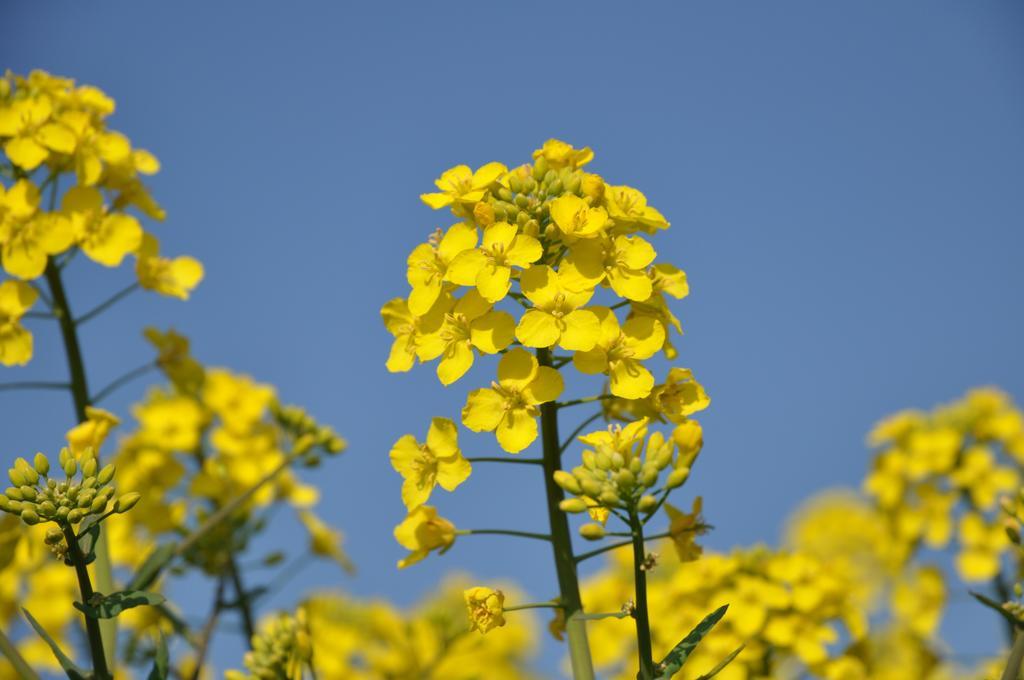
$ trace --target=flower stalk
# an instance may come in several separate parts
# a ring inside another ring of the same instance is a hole
[[[638,680],[653,680],[655,676],[647,598],[647,585],[646,581],[647,561],[643,531],[643,525],[635,509],[630,509],[629,521],[632,532],[632,539],[635,593],[635,601],[633,614],[636,624],[639,669]]]
[[[85,558],[73,529],[70,524],[64,524],[62,528],[68,548],[68,556],[75,570],[78,581],[83,604],[88,605],[94,597],[94,593],[87,567]],[[104,646],[104,639],[101,633],[100,621],[83,612],[87,636],[95,677],[99,680],[108,680],[113,677],[107,665],[107,656]]]

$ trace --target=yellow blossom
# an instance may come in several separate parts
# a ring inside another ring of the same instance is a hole
[[[504,595],[502,591],[480,586],[464,590],[464,597],[469,617],[471,630],[476,630],[483,634],[495,628],[505,626],[504,609]]]
[[[980,510],[989,510],[993,508],[998,497],[1021,486],[1017,473],[1011,468],[998,465],[991,450],[983,446],[977,445],[969,448],[965,451],[958,467],[950,475],[950,479],[954,485],[968,493],[975,507]]]
[[[457,203],[474,203],[482,199],[486,190],[507,172],[507,167],[501,163],[493,162],[481,167],[474,173],[468,165],[458,165],[444,172],[439,179],[435,180],[435,184],[442,192],[422,194],[421,199],[432,208],[437,209]]]
[[[893,610],[898,620],[921,637],[930,637],[938,627],[946,597],[946,589],[941,570],[933,566],[919,568],[908,574],[898,582],[892,593]]]
[[[647,200],[643,193],[631,187],[622,185],[618,186],[605,186],[604,199],[607,208],[609,217],[614,221],[617,227],[628,230],[639,228],[649,233],[669,228],[669,224],[662,214],[651,206],[647,205]]]
[[[620,326],[613,311],[605,307],[590,308],[600,321],[600,336],[592,350],[574,353],[573,363],[578,370],[585,374],[606,373],[610,378],[610,390],[613,395],[627,399],[639,399],[649,396],[654,385],[654,377],[641,361],[650,358],[660,349],[664,341],[665,331],[660,323],[648,317],[635,318]]]
[[[495,310],[476,290],[470,290],[445,316],[441,327],[437,332],[419,336],[416,353],[422,362],[442,357],[436,369],[439,380],[445,385],[449,385],[461,378],[472,366],[474,361],[474,348],[485,354],[496,354],[509,346],[514,338],[515,320],[507,312]]]
[[[517,453],[528,447],[537,437],[537,427],[536,418],[539,413],[538,405],[555,399],[561,394],[563,387],[562,377],[555,369],[539,366],[536,358],[522,348],[514,348],[505,354],[499,362],[496,382],[492,382],[491,388],[477,389],[470,393],[462,410],[462,419],[465,426],[474,432],[495,431],[499,443],[504,450],[511,453]]]
[[[255,382],[252,378],[244,375],[237,375],[223,369],[211,369],[207,372],[202,394],[203,403],[217,414],[227,428],[239,432],[244,432],[263,417],[275,396],[275,391],[271,386]]]
[[[24,365],[31,359],[33,352],[33,335],[21,325],[21,318],[34,304],[38,296],[36,290],[24,282],[8,280],[0,283],[0,364],[5,366]]]
[[[98,455],[103,444],[111,429],[120,424],[120,420],[112,413],[96,407],[86,406],[86,420],[69,430],[66,436],[71,451],[77,458],[89,451],[94,455]]]
[[[73,152],[75,139],[73,133],[61,124],[52,122],[53,104],[49,96],[44,94],[15,100],[0,108],[0,138],[7,138],[4,144],[4,150],[10,160],[16,165],[27,171],[34,170],[48,158],[51,152],[68,153]]]
[[[412,368],[418,356],[421,343],[424,337],[439,331],[453,303],[451,296],[446,294],[439,296],[427,313],[419,316],[412,314],[406,300],[402,298],[394,298],[384,305],[380,312],[386,328],[394,337],[386,366],[390,372],[405,372]]]
[[[504,298],[511,287],[512,266],[524,268],[537,261],[543,254],[541,244],[532,236],[518,232],[518,228],[506,222],[497,222],[484,229],[481,247],[462,251],[452,260],[448,268],[449,281],[464,286],[476,286],[481,296],[489,302],[495,303]]]
[[[555,139],[548,139],[541,148],[533,151],[533,159],[543,158],[546,162],[548,167],[556,170],[567,167],[573,169],[582,167],[591,161],[595,155],[589,147],[578,149],[563,141]]]
[[[471,472],[471,465],[463,456],[458,446],[457,427],[452,421],[444,418],[433,418],[425,442],[420,444],[412,435],[405,435],[396,442],[389,455],[392,465],[403,477],[402,498],[407,508],[411,510],[427,501],[434,487],[438,484],[448,491],[452,491],[468,478]]]
[[[476,228],[472,224],[458,223],[449,228],[442,236],[439,229],[427,243],[421,244],[414,249],[407,259],[407,280],[412,289],[408,299],[409,310],[415,315],[420,316],[427,314],[441,295],[445,282],[449,280],[449,266],[453,259],[462,252],[476,247],[478,237]]]
[[[406,518],[395,528],[394,535],[399,544],[411,551],[409,555],[398,562],[398,568],[404,568],[422,560],[433,550],[438,550],[441,555],[453,545],[455,538],[455,527],[451,522],[439,516],[434,506],[420,505],[409,511]]]
[[[670,522],[668,531],[680,561],[686,562],[698,559],[704,550],[696,542],[697,536],[704,532],[702,513],[702,497],[698,496],[694,500],[692,508],[690,513],[685,513],[666,502],[664,506]]]
[[[22,179],[6,190],[0,189],[0,243],[2,247],[3,268],[11,275],[23,279],[33,279],[39,277],[45,269],[49,256],[64,252],[74,241],[74,232],[70,222],[65,216],[55,213],[38,213],[39,190],[31,181]]]
[[[301,510],[298,516],[310,535],[310,546],[312,554],[332,559],[346,571],[350,573],[354,572],[354,566],[349,558],[342,548],[342,535],[339,531],[329,526],[309,510]]]
[[[581,198],[573,194],[565,194],[552,201],[549,209],[553,221],[557,225],[566,241],[571,243],[578,239],[585,239],[598,237],[604,233],[604,229],[608,222],[608,215],[604,208],[591,206]]]
[[[988,524],[983,516],[970,511],[962,517],[959,524],[959,537],[962,547],[956,558],[956,566],[961,578],[969,582],[979,582],[991,580],[1000,570],[1000,553],[1010,543],[1003,528],[1000,524]]]
[[[104,205],[103,197],[99,190],[91,187],[74,187],[66,192],[62,200],[61,209],[71,222],[75,237],[83,252],[93,260],[107,267],[116,267],[120,265],[125,256],[137,250],[142,242],[143,230],[137,219],[129,214],[108,211]]]
[[[147,401],[134,407],[133,413],[140,425],[140,435],[153,446],[173,451],[193,451],[198,444],[200,439],[200,431],[205,419],[202,409],[193,399],[185,396],[169,396],[155,393]]]
[[[567,350],[585,351],[593,348],[600,335],[600,321],[593,311],[582,309],[592,296],[592,291],[575,292],[567,288],[561,275],[548,265],[534,265],[522,273],[521,284],[523,293],[533,304],[533,308],[526,310],[516,329],[516,338],[527,347],[550,347],[556,344]]]
[[[611,238],[581,240],[572,245],[569,254],[560,269],[567,287],[578,290],[591,289],[605,280],[617,295],[630,300],[642,302],[650,298],[653,291],[653,283],[645,270],[657,256],[653,247],[640,236],[618,236]]]
[[[143,232],[140,245],[137,250],[136,275],[140,285],[145,288],[166,296],[187,300],[191,293],[204,277],[204,268],[198,260],[188,256],[180,256],[172,259],[159,256],[159,243],[155,236]]]

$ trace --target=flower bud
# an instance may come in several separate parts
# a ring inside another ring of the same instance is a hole
[[[637,505],[637,511],[646,513],[654,510],[658,502],[654,496],[650,495],[643,495],[640,499]]]
[[[625,460],[621,453],[614,451],[611,455],[611,469],[616,470],[622,469],[625,464]]]
[[[39,513],[42,517],[51,518],[56,514],[57,508],[53,502],[49,500],[46,500],[38,504]]]
[[[63,465],[63,470],[68,478],[74,477],[76,473],[78,468],[77,463],[73,458],[69,458]]]
[[[77,502],[77,507],[84,509],[88,508],[91,504],[96,495],[93,491],[89,490],[84,492],[79,495]]]
[[[59,528],[51,526],[51,527],[47,529],[44,540],[47,545],[55,545],[61,542],[64,537],[63,533]]]
[[[9,506],[10,501],[6,495],[0,495],[0,511],[7,511]]]
[[[616,474],[616,482],[621,488],[628,489],[636,485],[636,479],[633,473],[628,469],[622,468]]]
[[[20,514],[22,507],[22,502],[18,500],[8,499],[6,506],[6,510],[13,514]]]
[[[588,496],[595,498],[600,495],[603,487],[600,482],[593,478],[589,478],[580,480],[581,490]]]
[[[1018,545],[1021,545],[1021,528],[1019,522],[1011,518],[1007,518],[1004,522],[1004,529],[1011,543]]]
[[[688,479],[690,472],[690,468],[686,467],[674,469],[667,477],[665,485],[666,489],[673,489],[679,487]]]
[[[23,522],[30,526],[38,524],[40,520],[40,518],[34,508],[28,507],[22,509],[20,516]]]
[[[34,501],[36,500],[38,494],[35,488],[31,486],[26,485],[19,489],[23,500]]]
[[[614,491],[610,489],[606,489],[599,494],[598,499],[601,503],[607,506],[617,506],[620,501],[619,495]]]
[[[593,523],[581,525],[578,531],[582,537],[588,540],[599,540],[605,537],[605,528],[599,524]]]
[[[98,468],[98,464],[95,458],[89,457],[82,465],[83,477],[95,477]]]
[[[130,492],[119,497],[114,504],[114,511],[117,513],[123,513],[131,510],[139,501],[142,495],[137,492]]]
[[[58,462],[62,469],[69,459],[73,459],[74,458],[66,446],[60,450],[58,457]]]
[[[595,455],[595,463],[597,467],[602,470],[608,470],[612,468],[612,460],[607,453],[599,451]]]
[[[566,499],[559,503],[559,507],[563,512],[570,513],[581,513],[587,511],[587,504],[582,499],[576,498]]]
[[[104,497],[100,496],[93,500],[89,508],[90,514],[101,514],[105,512],[107,507],[108,501]]]
[[[15,462],[15,467],[18,468],[22,475],[26,480],[26,484],[32,485],[36,484],[39,478],[39,474],[29,465],[28,461],[21,457],[18,457]]]
[[[116,469],[113,464],[108,464],[99,471],[97,478],[99,485],[106,485],[113,479]]]
[[[578,495],[582,493],[582,489],[579,483],[572,474],[563,470],[558,470],[553,473],[553,478],[556,484],[567,492]]]
[[[50,472],[50,461],[41,453],[37,453],[35,458],[32,461],[32,465],[38,474],[45,476]]]
[[[19,488],[12,487],[8,487],[5,491],[5,496],[13,501],[18,501],[22,500],[22,496],[21,492]]]
[[[27,478],[23,475],[22,471],[13,467],[8,470],[8,476],[10,481],[13,486],[18,487],[23,486],[28,483]]]
[[[76,508],[69,511],[66,518],[68,522],[72,524],[76,524],[82,520],[85,514],[82,510]]]
[[[61,505],[63,506],[58,507],[56,512],[56,516],[58,520],[64,520],[68,519],[69,515],[69,508],[65,505]]]
[[[643,466],[640,476],[641,483],[643,486],[648,488],[654,485],[657,481],[659,474],[659,470],[656,466],[649,464]]]

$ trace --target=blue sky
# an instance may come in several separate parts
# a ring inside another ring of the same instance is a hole
[[[538,546],[482,537],[403,573],[392,568],[401,551],[390,535],[403,510],[386,451],[403,432],[424,433],[431,415],[456,416],[470,382],[444,391],[428,369],[392,376],[382,367],[390,339],[378,320],[380,304],[406,292],[403,260],[413,245],[447,221],[417,199],[441,171],[457,163],[522,162],[549,136],[596,149],[595,171],[641,189],[674,225],[655,242],[660,255],[687,270],[693,293],[676,308],[686,330],[679,363],[694,368],[714,399],[704,418],[706,447],[687,492],[703,493],[715,548],[777,540],[785,516],[821,487],[857,484],[869,463],[863,436],[874,421],[893,410],[948,400],[972,385],[997,384],[1024,400],[1022,343],[1024,127],[1022,5],[1016,2],[650,3],[362,3],[9,3],[0,26],[0,62],[18,72],[38,67],[98,85],[119,101],[113,124],[160,158],[164,168],[151,184],[170,217],[156,229],[167,250],[199,256],[209,275],[192,301],[184,304],[139,295],[84,330],[90,376],[97,385],[150,357],[139,331],[146,324],[171,325],[192,336],[197,356],[276,384],[284,399],[304,404],[348,437],[350,452],[315,475],[328,491],[320,511],[343,529],[361,575],[347,581],[327,564],[306,569],[298,586],[331,585],[412,603],[452,568],[517,580],[541,598],[554,588],[549,552]],[[459,524],[543,527],[543,491],[531,471],[479,469],[468,484],[437,505]],[[57,446],[73,415],[63,394],[0,395],[4,458]],[[84,309],[124,284],[131,274],[78,264],[72,275],[72,302]],[[53,329],[39,333],[37,361],[28,369],[4,371],[3,379],[62,378],[63,364]],[[966,654],[987,649],[986,630],[963,637],[977,611],[963,607],[959,625],[946,629]],[[270,538],[279,545],[300,545],[287,521]],[[123,411],[144,389],[137,384],[109,404]],[[217,658],[222,667],[236,659],[238,644],[228,641]],[[206,611],[206,596],[185,594],[183,602]]]

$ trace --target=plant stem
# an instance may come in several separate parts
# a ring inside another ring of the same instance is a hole
[[[541,465],[543,464],[543,460],[539,458],[511,457],[467,457],[466,460],[472,463],[481,462],[507,463],[518,464],[526,464]]]
[[[74,323],[79,326],[94,318],[110,307],[137,290],[141,289],[139,282],[134,282],[125,288],[120,290],[109,298],[78,318],[74,320]]]
[[[635,593],[635,609],[634,616],[636,623],[639,667],[638,680],[653,680],[655,676],[650,627],[647,602],[646,569],[645,565],[646,556],[643,532],[643,525],[635,509],[630,509],[629,516],[632,535]]]
[[[594,680],[594,674],[584,621],[576,619],[572,615],[583,612],[570,531],[567,516],[558,506],[564,498],[563,490],[554,482],[554,473],[561,468],[561,448],[558,430],[558,405],[552,401],[541,405],[541,432],[544,464],[543,468],[551,536],[555,563],[562,603],[564,607],[572,671],[575,680]],[[552,367],[551,350],[542,348],[537,350],[538,363],[542,366]]]
[[[1001,677],[1004,680],[1018,680],[1024,658],[1024,631],[1017,631],[1015,639],[1006,666]]]
[[[69,555],[77,575],[83,605],[87,605],[91,603],[94,594],[84,556],[81,550],[74,532],[70,525],[63,525],[62,529],[69,549]],[[83,612],[89,646],[92,658],[94,674],[98,680],[108,680],[113,677],[108,669],[102,636],[100,630],[99,621],[89,616]]]
[[[503,535],[549,541],[553,540],[550,535],[516,530],[492,529],[464,529],[455,531],[457,535]]]
[[[503,611],[508,612],[531,609],[546,608],[550,608],[557,609],[561,608],[561,604],[552,602],[548,602],[544,603],[530,603],[503,607]]]
[[[603,412],[599,411],[598,412],[584,420],[562,443],[559,450],[561,455],[571,445],[576,438],[586,427],[599,418],[603,416]]]
[[[632,545],[634,541],[628,540],[607,545],[589,552],[578,554],[575,559],[577,563],[581,562],[609,551]],[[647,540],[651,540],[669,537],[671,535],[668,531],[647,537]]]
[[[37,381],[22,381],[18,382],[0,383],[0,391],[23,390],[66,390],[70,389],[70,383]]]
[[[158,368],[158,364],[154,361],[150,361],[145,364],[123,374],[114,380],[95,394],[92,398],[91,403],[95,404],[100,402],[119,388],[133,380],[144,375],[150,371]]]
[[[244,588],[241,577],[234,555],[230,555],[228,561],[228,573],[231,579],[236,595],[236,600],[237,606],[240,612],[247,640],[247,646],[250,650],[252,646],[252,641],[255,634],[254,616],[252,610],[250,599]]]
[[[86,408],[89,404],[89,390],[76,326],[70,308],[59,270],[51,258],[46,265],[45,276],[51,293],[53,312],[59,323],[70,375],[70,389],[72,394],[76,421],[80,423],[86,420]],[[105,594],[114,591],[111,561],[105,534],[101,534],[95,548],[96,559],[95,568],[98,589]],[[117,626],[116,619],[105,619],[99,623],[103,633],[103,646],[105,650],[107,662],[112,669],[116,660]]]
[[[198,649],[196,655],[195,668],[191,676],[191,680],[200,680],[207,653],[215,631],[223,605],[223,598],[225,587],[225,580],[223,575],[218,581],[215,593],[214,603],[208,618],[203,628]]]

